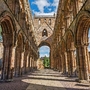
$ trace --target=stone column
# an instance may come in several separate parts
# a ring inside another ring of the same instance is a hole
[[[10,58],[10,47],[5,47],[4,45],[4,52],[3,63],[2,72],[1,79],[3,80],[10,79],[9,76],[10,68],[9,64],[11,63]],[[7,53],[6,54],[6,52],[7,52]]]
[[[2,68],[1,79],[3,80],[7,80],[12,79],[13,75],[12,76],[13,70],[12,72],[13,68],[14,58],[13,60],[14,53],[11,52],[14,52],[13,45],[13,38],[11,38],[11,35],[5,34],[3,34],[3,44],[4,48],[3,59],[3,64]],[[12,62],[12,63],[11,64],[11,62]]]
[[[16,56],[15,61],[15,76],[21,76],[21,50],[19,46],[18,48],[17,46],[16,50],[15,54],[16,52],[15,58]]]
[[[11,64],[11,68],[10,66],[11,70],[11,76],[13,79],[13,72],[16,73],[14,72],[15,68],[15,57],[16,59],[15,54],[16,50],[16,46],[14,47],[12,47],[12,51]]]
[[[75,59],[74,52],[76,50],[70,49],[68,49],[67,55],[68,67],[68,76],[73,76],[74,74],[74,69],[75,71],[74,67],[74,63]]]
[[[25,50],[24,56],[24,60],[23,64],[24,68],[23,67],[24,71],[24,75],[27,71],[26,71],[27,59],[27,51]]]
[[[30,56],[30,69],[32,69],[32,56]]]
[[[63,56],[63,74],[66,74],[67,70],[67,53],[65,51],[62,56]]]
[[[54,68],[56,71],[57,67],[57,59],[54,55]]]
[[[34,66],[34,60],[32,55],[31,57],[31,70],[33,70]]]
[[[54,60],[53,65],[55,70],[56,68],[56,60],[54,55],[54,59],[53,57]]]
[[[65,62],[64,53],[62,53],[61,57],[62,55],[62,60],[61,58],[62,62],[62,72],[64,75],[65,71]]]
[[[55,58],[55,70],[58,70],[58,54]]]
[[[72,65],[71,67],[70,56],[70,50],[68,48],[67,53],[67,57],[68,69],[68,76],[71,76],[71,69]]]
[[[75,50],[71,49],[73,50],[70,50],[70,60],[71,64],[70,62],[71,69],[71,73],[70,76],[73,76],[75,72],[74,62],[75,60],[75,55],[74,54]]]
[[[32,70],[34,66],[33,63],[33,55],[32,57]]]
[[[28,68],[30,72],[30,54],[29,52],[28,63]]]
[[[61,55],[59,57],[59,71],[62,72],[62,66]]]
[[[24,72],[24,69],[23,71],[24,68],[24,64],[23,66],[24,60],[24,51],[22,51],[21,54],[21,74],[25,73]]]
[[[59,57],[57,57],[57,70],[59,70]]]
[[[77,46],[76,51],[77,49],[77,59],[78,63],[77,61],[78,67],[78,73],[79,75],[78,76],[80,81],[87,80],[89,80],[88,73],[88,63],[87,65],[88,61],[88,56],[87,52],[88,54],[87,46],[89,45],[83,45],[81,46]]]
[[[67,56],[67,52],[64,52],[65,61],[66,67],[66,74],[68,71],[68,67]]]
[[[29,53],[27,53],[26,64],[26,72],[30,71],[29,70],[29,65],[28,67],[29,63]]]

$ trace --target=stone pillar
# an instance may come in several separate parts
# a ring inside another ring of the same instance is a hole
[[[37,70],[37,59],[35,62],[35,67]]]
[[[12,47],[12,51],[11,64],[11,75],[13,79],[13,73],[15,69],[15,60],[16,56],[15,58],[16,47]]]
[[[30,71],[29,70],[29,65],[28,67],[29,63],[29,53],[27,53],[26,64],[26,72]]]
[[[61,72],[64,73],[64,58],[62,54],[61,57],[61,65],[62,67],[61,70],[62,68]]]
[[[28,69],[30,72],[30,54],[29,52],[28,63]]]
[[[32,58],[32,70],[34,66],[33,61],[33,55]]]
[[[13,71],[14,63],[13,65],[14,61],[14,55],[13,42],[13,38],[10,38],[13,36],[8,34],[3,34],[3,44],[4,48],[3,59],[3,64],[2,68],[1,79],[3,80],[7,80],[12,79],[13,75],[12,76]],[[12,63],[11,64],[11,62],[12,62]]]
[[[16,53],[15,58],[16,56],[15,63],[15,76],[21,76],[21,50],[18,46],[16,49]]]
[[[70,50],[70,60],[71,64],[70,62],[71,69],[71,73],[70,76],[73,76],[75,72],[74,62],[75,60],[75,55],[74,54],[75,50]]]
[[[31,70],[33,70],[34,64],[34,60],[32,55],[31,57]]]
[[[24,60],[23,65],[23,69],[24,75],[26,73],[26,69],[27,59],[27,53],[25,49],[24,56]]]
[[[68,48],[67,53],[67,57],[68,69],[68,76],[71,76],[71,66],[72,68],[71,64],[72,65],[70,61],[70,50]]]
[[[61,54],[59,57],[59,71],[62,72],[62,65]]]
[[[65,51],[62,55],[63,59],[63,74],[66,74],[67,70],[67,53]]]
[[[24,51],[22,51],[21,54],[21,74],[23,74],[24,70],[23,72],[24,67],[23,62],[24,64]]]
[[[32,56],[30,56],[30,69],[32,69]]]
[[[55,70],[57,70],[57,65],[58,61],[56,60],[58,60],[56,56],[55,61]]]
[[[57,58],[57,69],[59,72],[59,55]]]
[[[57,67],[57,59],[54,55],[54,68],[56,71]]]
[[[5,47],[4,49],[4,53],[5,55],[3,59],[4,59],[3,62],[3,67],[4,65],[2,72],[3,75],[2,75],[1,79],[9,79],[9,75],[8,77],[9,74],[8,71],[9,73],[8,68],[8,64],[10,63],[7,63],[11,61],[7,61],[11,58],[9,58],[10,54],[9,47]],[[7,53],[8,54],[5,53],[6,51]],[[10,68],[9,67],[9,69],[10,69]]]
[[[56,59],[54,55],[54,69],[56,69]]]
[[[66,74],[68,71],[68,67],[67,56],[67,52],[64,52],[65,61],[66,67]]]
[[[89,80],[88,73],[88,63],[87,65],[88,61],[88,54],[87,45],[83,45],[81,46],[77,46],[76,51],[77,49],[77,59],[78,63],[77,61],[78,69],[78,73],[79,75],[78,76],[80,81],[87,80]]]
[[[50,54],[51,54],[50,58],[51,56],[50,60],[51,58],[50,62],[50,66],[53,70],[54,68],[54,56],[53,52],[54,54],[53,49],[51,46]]]
[[[65,62],[64,53],[62,53],[61,57],[62,55],[62,60],[61,58],[62,62],[62,72],[64,75],[65,71]]]
[[[68,76],[73,76],[74,75],[75,67],[74,66],[75,58],[74,51],[76,51],[72,49],[68,49],[67,55],[68,67]]]

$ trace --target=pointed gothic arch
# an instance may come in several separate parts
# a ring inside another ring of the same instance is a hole
[[[48,37],[48,33],[46,29],[45,28],[42,32],[42,38],[44,36]]]
[[[1,23],[2,31],[3,44],[4,48],[3,59],[2,72],[1,79],[5,80],[6,79],[12,79],[13,75],[10,73],[13,73],[12,68],[13,70],[14,65],[14,61],[12,57],[13,57],[13,48],[15,45],[15,33],[16,33],[15,29],[16,31],[15,26],[14,19],[13,19],[11,14],[8,12],[3,12],[0,17],[1,22],[0,23]]]

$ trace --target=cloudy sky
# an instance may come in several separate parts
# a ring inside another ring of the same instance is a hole
[[[40,57],[44,57],[45,56],[49,57],[50,49],[48,46],[43,46],[39,48]]]
[[[44,15],[52,15],[57,12],[57,9],[59,0],[29,0],[31,9],[33,14],[39,15],[37,14],[41,15],[39,14]]]

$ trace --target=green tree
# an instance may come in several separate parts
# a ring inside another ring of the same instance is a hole
[[[49,57],[46,57],[45,55],[43,63],[44,65],[44,67],[50,67],[50,62]]]

